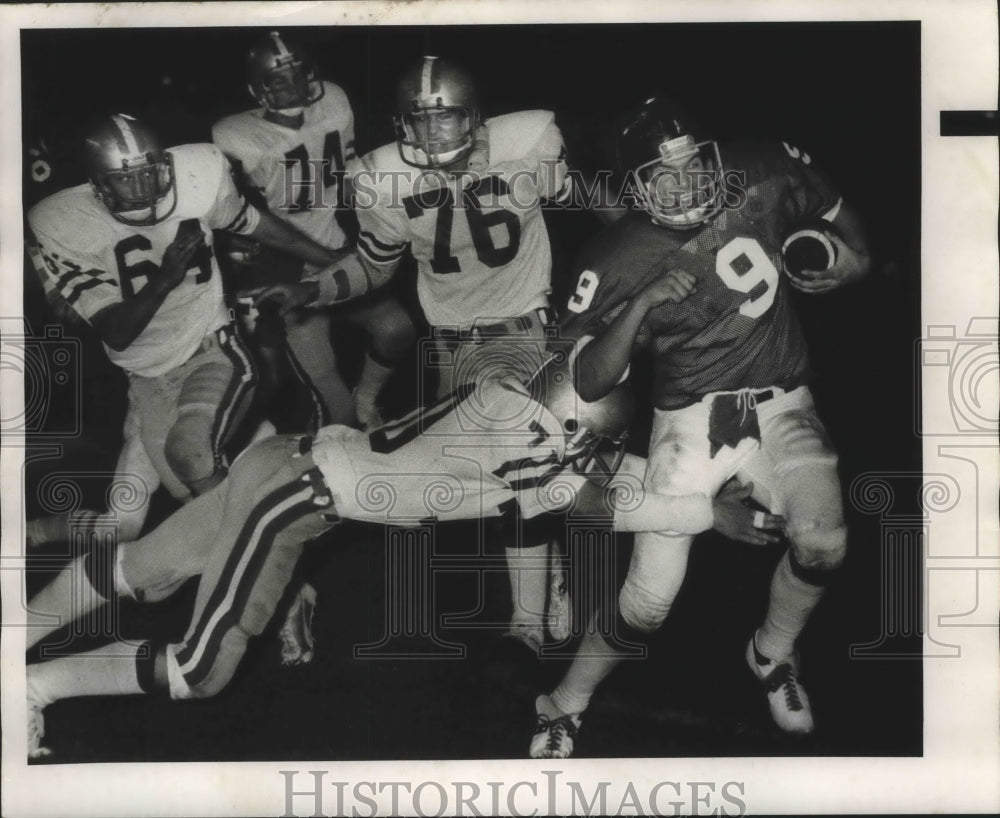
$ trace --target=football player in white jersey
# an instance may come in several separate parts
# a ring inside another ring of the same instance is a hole
[[[217,695],[232,679],[250,638],[264,630],[288,584],[304,545],[344,518],[381,522],[432,518],[441,521],[499,516],[502,508],[516,502],[525,518],[569,509],[609,519],[618,531],[647,530],[667,524],[692,534],[717,524],[736,537],[753,537],[753,512],[731,496],[712,500],[704,495],[666,497],[645,493],[640,485],[645,461],[623,454],[623,435],[631,418],[632,398],[626,384],[599,401],[586,404],[573,389],[565,346],[550,348],[550,360],[527,384],[513,376],[464,386],[439,403],[368,434],[343,426],[325,426],[315,437],[280,435],[253,444],[237,458],[226,481],[186,506],[137,543],[120,543],[112,556],[94,552],[73,561],[29,603],[29,648],[74,618],[86,615],[118,595],[149,603],[167,598],[193,576],[200,576],[194,613],[183,642],[168,644],[117,642],[84,654],[28,666],[29,754],[33,759],[51,755],[44,743],[44,707],[64,697],[168,692],[174,700]]]
[[[572,193],[562,136],[551,111],[522,111],[483,121],[474,78],[463,68],[439,57],[427,56],[405,73],[398,87],[395,123],[397,140],[362,157],[351,174],[360,229],[357,257],[320,273],[314,284],[268,291],[263,297],[284,300],[283,310],[302,303],[337,303],[392,277],[408,249],[416,260],[418,298],[433,332],[432,343],[424,347],[424,361],[439,373],[437,398],[467,383],[511,373],[525,376],[538,369],[542,359],[547,328],[555,319],[549,308],[552,260],[549,240],[541,210],[543,200],[567,202]],[[523,537],[523,545],[506,547],[514,605],[510,632],[535,653],[544,640],[551,542],[536,531]]]
[[[147,125],[124,113],[101,119],[87,134],[83,147],[90,182],[50,195],[27,214],[43,283],[96,330],[111,361],[128,373],[129,405],[119,473],[138,476],[153,490],[161,482],[176,499],[185,501],[212,488],[227,474],[224,447],[250,403],[257,374],[224,304],[220,271],[212,251],[212,230],[223,229],[252,237],[268,245],[280,246],[307,262],[321,266],[337,257],[294,228],[255,207],[236,189],[228,161],[213,144],[191,144],[165,150]],[[36,533],[53,538],[68,533],[68,514],[36,527]],[[145,510],[128,519],[127,537],[138,536]]]
[[[213,141],[239,167],[248,183],[261,193],[270,211],[329,249],[340,249],[348,242],[337,217],[338,209],[346,208],[342,185],[346,164],[355,158],[353,109],[340,86],[319,78],[313,64],[301,46],[277,32],[270,32],[250,49],[247,59],[248,88],[260,107],[221,119],[212,127]],[[412,321],[396,300],[379,292],[368,305],[356,304],[336,315],[366,328],[371,341],[353,399],[339,374],[330,335],[331,310],[300,310],[284,315],[287,351],[321,402],[323,415],[318,424],[337,423],[377,426],[380,419],[376,400],[400,356],[409,351],[416,337]],[[263,258],[267,271],[259,284],[272,283],[283,258]],[[300,277],[298,266],[291,271],[292,281]],[[316,266],[306,265],[306,272],[316,272]]]

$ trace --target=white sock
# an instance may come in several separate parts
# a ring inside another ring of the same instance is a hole
[[[370,353],[365,356],[363,368],[354,394],[355,410],[360,422],[366,426],[378,416],[377,399],[382,389],[394,371],[393,367],[387,366],[375,360]]]
[[[65,626],[71,621],[95,610],[108,601],[96,591],[88,579],[84,567],[84,557],[72,561],[29,601],[27,615],[26,646],[28,650],[44,638]],[[113,549],[107,558],[115,558]]]
[[[505,553],[511,590],[512,610],[510,627],[512,632],[526,634],[539,645],[544,644],[544,618],[546,605],[548,578],[548,559],[550,543],[522,548],[506,547]]]
[[[61,699],[84,696],[107,695],[130,695],[144,693],[138,682],[136,666],[136,655],[140,646],[115,642],[90,652],[27,666],[27,688],[28,700],[43,707]]]
[[[591,621],[590,626],[583,637],[568,671],[560,683],[550,695],[551,703],[563,713],[581,713],[588,707],[590,699],[599,685],[624,658],[608,644],[597,628],[598,612]]]
[[[797,639],[824,593],[823,587],[805,582],[793,574],[789,561],[789,551],[779,561],[772,579],[768,612],[764,623],[756,634],[756,646],[761,653],[774,660],[781,660],[792,654]]]

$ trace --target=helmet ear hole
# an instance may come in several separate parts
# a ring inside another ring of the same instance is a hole
[[[565,430],[568,434],[574,434],[578,431],[579,427],[578,421],[574,418],[567,418],[564,422],[563,426]]]

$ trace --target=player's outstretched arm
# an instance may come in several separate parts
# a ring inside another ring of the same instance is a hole
[[[288,223],[266,211],[260,211],[258,223],[250,235],[264,244],[279,250],[317,268],[325,267],[338,259],[336,253],[322,246]]]
[[[352,248],[343,248],[334,252],[337,260],[306,276],[300,282],[278,284],[250,291],[259,309],[263,302],[270,302],[276,305],[278,313],[282,315],[301,306],[320,307],[340,304],[354,299],[386,283],[393,276],[395,265],[390,268],[376,267],[368,263]]]
[[[671,270],[659,276],[629,301],[625,308],[614,320],[603,334],[582,348],[576,364],[577,391],[585,401],[591,402],[606,396],[622,378],[625,373],[632,355],[633,346],[644,318],[649,310],[665,302],[679,303],[696,290],[694,276],[682,270]]]

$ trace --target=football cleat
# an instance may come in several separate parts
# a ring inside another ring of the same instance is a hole
[[[52,757],[52,750],[42,744],[45,734],[45,729],[43,712],[44,706],[38,701],[31,683],[32,669],[30,665],[27,670],[27,750],[29,760],[37,760]]]
[[[561,642],[568,640],[572,634],[572,601],[568,588],[568,576],[559,563],[558,559],[553,559],[550,565],[549,585],[546,615],[546,627],[549,634],[554,641]]]
[[[312,631],[312,625],[316,604],[316,590],[311,584],[304,583],[289,607],[284,624],[279,632],[282,665],[289,666],[305,664],[311,662],[314,657],[314,639]]]
[[[538,711],[541,703],[546,697],[540,695],[536,701],[537,722],[529,750],[530,759],[549,758],[565,759],[572,755],[576,738],[582,723],[580,714],[567,714],[554,719]]]
[[[809,700],[805,690],[797,678],[798,670],[798,657],[794,653],[780,661],[772,660],[760,653],[756,645],[755,634],[748,643],[746,655],[747,662],[755,676],[759,679],[765,688],[772,718],[779,728],[789,733],[806,734],[813,732],[814,726]]]

